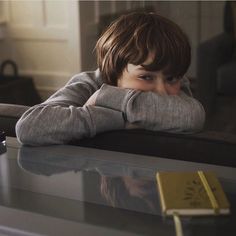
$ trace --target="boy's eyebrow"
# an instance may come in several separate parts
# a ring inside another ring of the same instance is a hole
[[[143,70],[148,71],[141,65],[136,69],[139,70]]]
[[[152,71],[148,70],[141,65],[136,69],[139,71],[143,71],[151,73],[154,73],[156,71]]]

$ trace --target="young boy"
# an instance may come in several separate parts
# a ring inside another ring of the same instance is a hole
[[[98,133],[113,130],[138,127],[143,129],[173,132],[192,132],[200,130],[204,125],[205,113],[203,107],[197,100],[185,94],[183,90],[189,91],[187,80],[182,78],[190,65],[191,51],[187,37],[177,25],[165,18],[153,13],[132,13],[120,17],[106,30],[96,44],[98,67],[97,71],[87,72],[76,75],[62,88],[43,103],[35,106],[26,111],[16,125],[16,131],[19,141],[24,144],[35,145],[63,144],[87,137],[92,137]]]

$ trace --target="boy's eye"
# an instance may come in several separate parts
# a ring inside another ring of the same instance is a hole
[[[142,75],[137,77],[141,80],[148,81],[152,81],[153,79],[153,77],[146,75]]]
[[[166,78],[166,82],[171,84],[177,82],[178,79],[175,77],[171,76]]]

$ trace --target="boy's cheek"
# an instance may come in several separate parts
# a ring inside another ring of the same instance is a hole
[[[173,84],[167,86],[167,93],[170,95],[178,95],[179,94],[181,89],[181,84],[179,80],[177,83]]]

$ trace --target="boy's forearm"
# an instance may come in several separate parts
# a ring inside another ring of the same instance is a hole
[[[66,107],[54,105],[50,104],[51,105],[39,105],[30,109],[21,117],[16,126],[16,133],[18,138],[21,143],[34,146],[41,145],[61,144],[65,144],[73,140],[78,140],[87,137],[91,137],[98,133],[116,129],[123,129],[125,125],[122,114],[122,112],[116,111],[109,109],[94,106],[76,107],[72,106]]]
[[[203,107],[197,100],[182,93],[178,96],[163,96],[150,92],[144,92],[127,89],[121,89],[113,86],[103,85],[97,98],[96,105],[118,110],[123,112],[128,122],[150,130],[157,130],[179,132],[190,132],[202,129],[205,119],[205,113]]]

